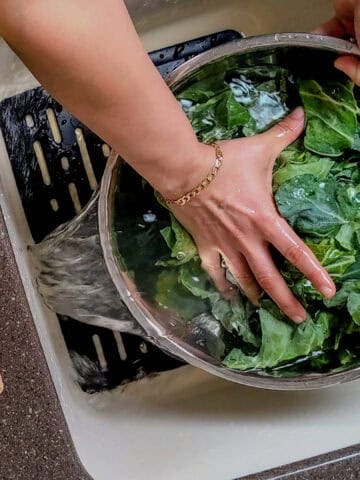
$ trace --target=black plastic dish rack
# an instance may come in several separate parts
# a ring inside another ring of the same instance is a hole
[[[0,125],[27,220],[35,242],[39,242],[49,233],[62,223],[68,221],[84,207],[99,184],[110,151],[109,146],[66,111],[43,88],[36,88],[2,101],[0,105]],[[59,316],[62,332],[78,375],[78,381],[84,391],[91,393],[114,388],[119,385],[130,382],[151,374],[176,368],[183,364],[174,359],[141,338],[83,324],[67,317]],[[149,56],[164,77],[188,59],[216,46],[241,38],[238,32],[227,30],[152,52]]]

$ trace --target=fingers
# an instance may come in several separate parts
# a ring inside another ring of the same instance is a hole
[[[261,290],[253,274],[250,269],[248,264],[242,254],[229,252],[226,254],[222,254],[223,257],[228,268],[238,284],[240,288],[249,299],[254,305],[258,305],[258,300],[261,294]]]
[[[336,292],[336,287],[327,271],[321,264],[307,245],[298,237],[285,220],[279,217],[271,226],[267,236],[268,241],[275,246],[280,253],[309,279],[314,287],[321,292],[324,297],[331,298]]]
[[[204,249],[199,248],[199,253],[201,260],[202,264],[202,268],[208,273],[214,283],[216,288],[224,298],[228,300],[231,299],[234,294],[234,286],[227,280],[225,275],[226,273],[225,269],[221,267],[220,255],[218,251],[214,249],[210,250]]]
[[[356,85],[360,86],[360,60],[352,56],[342,56],[335,61],[335,67],[350,77]]]
[[[290,114],[269,130],[261,135],[270,145],[274,155],[278,156],[282,150],[295,141],[303,131],[305,122],[304,115],[304,111],[302,107],[298,107]]]
[[[274,301],[285,314],[296,323],[302,323],[306,318],[307,314],[304,308],[291,292],[282,276],[278,270],[272,258],[267,245],[265,244],[260,244],[253,247],[251,251],[246,257],[247,261],[259,284],[264,290]]]
[[[327,22],[321,25],[314,30],[313,33],[321,35],[327,35],[342,38],[347,34],[343,24],[336,18],[334,17]]]

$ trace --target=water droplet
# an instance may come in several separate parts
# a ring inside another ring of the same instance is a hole
[[[156,221],[156,215],[150,212],[145,214],[144,213],[143,218],[144,222],[148,223],[152,223]]]
[[[322,182],[319,184],[319,188],[324,189],[325,188],[325,184],[326,183]]]
[[[185,110],[192,107],[193,103],[191,100],[188,100],[184,98],[180,100],[181,105]]]
[[[293,191],[293,195],[295,199],[296,198],[299,199],[304,198],[305,194],[305,192],[304,188],[298,188]]]

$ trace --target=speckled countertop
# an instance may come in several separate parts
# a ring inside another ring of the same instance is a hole
[[[90,478],[84,471],[76,455],[51,379],[20,280],[2,216],[0,211],[0,370],[4,385],[4,390],[0,397],[0,480],[84,480]],[[245,477],[241,480],[279,480],[283,479],[302,480],[351,480],[360,479],[360,445],[356,446],[260,474]]]
[[[316,457],[303,461],[281,467],[265,472],[240,478],[242,480],[333,480],[360,480],[360,445],[355,445],[348,448]]]

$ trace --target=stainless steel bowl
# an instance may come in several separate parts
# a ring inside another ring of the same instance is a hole
[[[314,389],[352,380],[360,377],[360,367],[335,371],[323,374],[303,374],[296,377],[280,378],[256,372],[241,372],[225,368],[213,353],[214,342],[221,342],[216,326],[207,322],[194,324],[184,321],[169,311],[153,305],[146,301],[138,291],[136,285],[128,274],[121,266],[118,260],[116,243],[114,237],[115,195],[121,170],[122,159],[113,151],[108,162],[101,186],[98,204],[98,226],[103,258],[116,290],[136,321],[138,328],[132,326],[132,331],[136,331],[161,348],[193,365],[216,375],[232,381],[251,386],[272,389],[285,390]],[[309,63],[305,60],[310,56],[317,61],[311,63],[318,68],[332,68],[333,61],[338,54],[349,54],[360,55],[360,52],[355,45],[342,40],[315,35],[295,33],[257,36],[239,40],[214,49],[190,60],[173,72],[168,79],[168,84],[174,92],[187,81],[200,69],[208,64],[220,61],[227,57],[236,55],[240,62],[256,64],[264,54],[282,55],[288,61]],[[107,326],[124,330],[113,316],[108,320]],[[60,307],[58,302],[52,305],[57,312]],[[91,299],[89,299],[89,311],[91,314]],[[40,273],[39,280],[40,288],[42,282]],[[66,312],[76,317],[76,313]],[[48,303],[51,303],[47,294]]]

